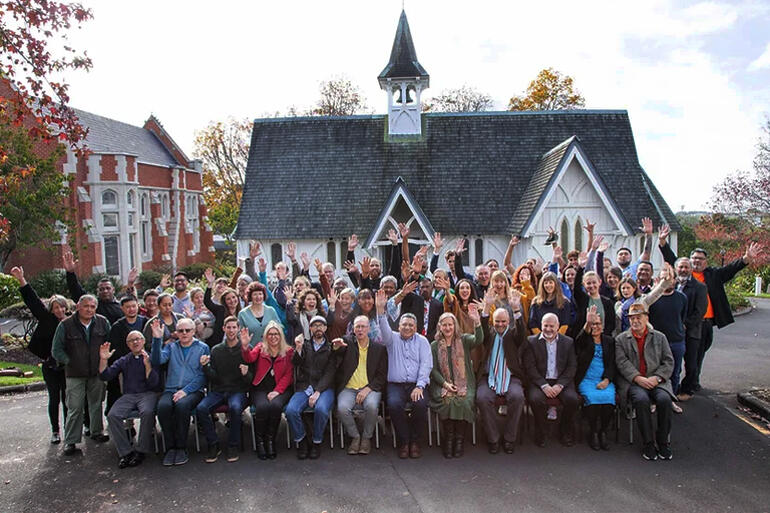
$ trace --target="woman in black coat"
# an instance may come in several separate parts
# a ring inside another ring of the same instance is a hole
[[[25,280],[23,268],[19,266],[11,269],[11,273],[20,283],[20,293],[26,305],[38,322],[29,342],[28,349],[34,354],[43,360],[42,372],[49,396],[48,412],[52,430],[51,444],[60,444],[59,403],[62,404],[64,420],[67,414],[65,395],[65,376],[64,369],[51,355],[52,340],[58,324],[69,315],[67,299],[59,295],[55,295],[50,298],[47,306],[42,302],[33,288]]]

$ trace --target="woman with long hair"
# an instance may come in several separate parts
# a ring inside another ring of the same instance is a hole
[[[358,294],[357,299],[357,304],[351,317],[351,321],[348,325],[346,335],[353,335],[353,322],[359,315],[366,316],[369,320],[369,329],[368,336],[370,341],[378,343],[382,343],[382,336],[380,331],[376,313],[374,294],[370,289],[361,289]]]
[[[293,343],[295,337],[300,334],[303,334],[305,340],[311,340],[310,325],[310,320],[317,315],[325,316],[325,314],[321,296],[317,290],[311,287],[305,289],[300,293],[295,302],[293,299],[293,294],[287,286],[284,290],[287,301],[286,315],[288,324],[287,339]]]
[[[25,279],[23,267],[19,266],[11,269],[10,274],[19,281],[20,286],[19,290],[24,302],[38,322],[29,342],[28,349],[34,354],[43,360],[41,368],[48,393],[48,413],[52,431],[50,442],[54,444],[60,443],[59,403],[62,404],[63,420],[66,420],[67,412],[65,397],[66,382],[64,368],[51,355],[52,340],[58,324],[70,314],[68,300],[60,295],[52,295],[45,305],[30,284]]]
[[[538,291],[531,303],[529,313],[529,328],[532,333],[539,335],[542,317],[547,313],[553,313],[557,315],[560,325],[559,332],[564,334],[568,328],[571,321],[572,313],[572,306],[569,300],[564,296],[559,280],[555,274],[549,271],[543,274],[538,286]]]
[[[447,280],[437,277],[435,279],[436,287],[442,287],[447,292],[444,296],[444,312],[452,313],[455,317],[458,323],[459,329],[461,334],[471,334],[475,333],[475,323],[469,313],[470,306],[478,303],[475,288],[470,280],[466,279],[462,279],[457,282],[454,294],[449,288],[449,284]],[[471,359],[473,363],[473,369],[476,373],[484,358],[484,346],[481,344],[471,349]]]
[[[163,293],[158,296],[158,314],[147,321],[143,333],[145,337],[145,350],[149,353],[151,349],[153,337],[151,323],[156,319],[160,319],[163,330],[163,335],[162,339],[164,344],[175,341],[178,338],[176,332],[176,326],[178,321],[184,318],[184,316],[173,311],[173,298],[171,294],[167,293]]]
[[[354,318],[353,314],[356,296],[353,289],[345,287],[338,294],[333,289],[328,300],[328,307],[327,320],[328,326],[327,337],[331,340],[341,337],[345,335],[349,324]]]
[[[226,286],[221,292],[219,298],[219,303],[214,302],[213,298],[216,281],[213,270],[209,268],[204,273],[208,285],[204,293],[204,305],[213,313],[214,317],[213,331],[206,341],[207,345],[212,347],[222,342],[224,338],[224,320],[231,316],[237,317],[240,309],[240,300],[237,291]]]
[[[275,320],[270,320],[265,327],[263,340],[250,349],[250,342],[254,340],[245,327],[241,329],[242,358],[248,364],[256,362],[255,374],[251,391],[251,399],[254,410],[254,427],[256,434],[257,452],[260,460],[277,458],[275,439],[284,407],[292,396],[293,370],[292,358],[294,350],[287,344],[281,325]]]
[[[462,333],[457,318],[451,313],[444,313],[439,317],[436,337],[431,346],[433,357],[433,367],[431,372],[430,403],[432,409],[437,412],[443,424],[444,436],[443,454],[445,458],[460,458],[464,452],[464,436],[467,424],[475,421],[475,403],[476,381],[471,358],[471,349],[483,345],[484,335],[478,310],[476,304],[470,304],[468,315],[474,324],[474,335]]]
[[[537,281],[534,271],[530,263],[525,263],[518,267],[512,275],[512,288],[521,294],[521,305],[523,318],[528,320],[530,304],[536,295]]]

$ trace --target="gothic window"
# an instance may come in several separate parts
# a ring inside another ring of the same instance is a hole
[[[283,253],[282,245],[279,243],[273,243],[271,246],[271,262],[274,267],[278,262],[282,261]]]
[[[569,251],[569,227],[566,219],[563,219],[561,224],[560,231],[560,245],[563,250],[565,254]]]
[[[336,243],[333,241],[328,241],[326,245],[327,252],[326,261],[332,263],[336,266],[337,259],[336,250]]]
[[[483,243],[483,239],[477,238],[474,243],[475,247],[474,246],[475,251],[474,266],[477,266],[483,264],[484,260],[483,248],[484,244]]]
[[[575,240],[574,249],[578,251],[583,251],[582,230],[582,226],[581,219],[578,217],[575,223]]]
[[[117,207],[117,194],[111,190],[107,190],[102,193],[102,207]]]
[[[119,248],[119,237],[116,235],[104,237],[104,244],[103,242],[104,252],[105,272],[109,275],[120,275]]]

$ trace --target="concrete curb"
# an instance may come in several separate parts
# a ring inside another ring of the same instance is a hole
[[[766,420],[770,422],[770,404],[760,399],[748,392],[741,392],[737,394],[738,402],[747,407]]]
[[[0,387],[0,394],[21,393],[32,391],[44,390],[46,387],[45,382],[41,381],[22,385],[16,385],[6,386]]]
[[[737,310],[733,312],[733,317],[738,317],[751,313],[754,309],[755,308],[752,304],[752,306],[747,307]]]

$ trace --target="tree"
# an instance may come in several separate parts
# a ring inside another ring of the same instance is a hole
[[[464,84],[462,87],[454,89],[445,89],[437,96],[427,101],[424,108],[425,111],[444,112],[473,112],[486,111],[492,108],[494,103],[490,95],[478,91]]]
[[[224,122],[212,122],[203,130],[196,132],[194,144],[194,156],[202,160],[204,171],[203,176],[204,198],[208,207],[209,221],[215,233],[222,234],[229,238],[237,223],[248,157],[252,124],[246,119],[239,120],[231,118]]]
[[[5,237],[0,240],[0,269],[3,269],[14,251],[26,247],[35,246],[60,237],[58,229],[63,223],[66,227],[72,223],[68,221],[69,215],[68,198],[70,191],[68,177],[63,176],[58,170],[58,162],[63,154],[63,147],[59,144],[50,144],[50,150],[47,156],[40,156],[34,149],[36,141],[24,127],[0,126],[0,144],[9,152],[0,164],[0,216],[4,221]]]
[[[346,116],[364,112],[368,109],[365,98],[362,95],[359,88],[352,83],[349,79],[342,77],[337,77],[322,82],[320,86],[320,98],[317,103],[315,108],[311,109],[311,115],[330,116]]]
[[[509,102],[508,111],[549,110],[566,110],[584,107],[586,101],[581,94],[574,89],[573,78],[562,74],[552,68],[547,68],[539,72],[535,80],[531,82],[523,95],[512,97]]]
[[[757,146],[757,153],[753,161],[753,173],[740,170],[728,176],[713,188],[713,192],[710,207],[717,212],[734,214],[746,218],[759,219],[770,214],[770,117],[768,117],[762,130],[764,137],[760,137]]]

